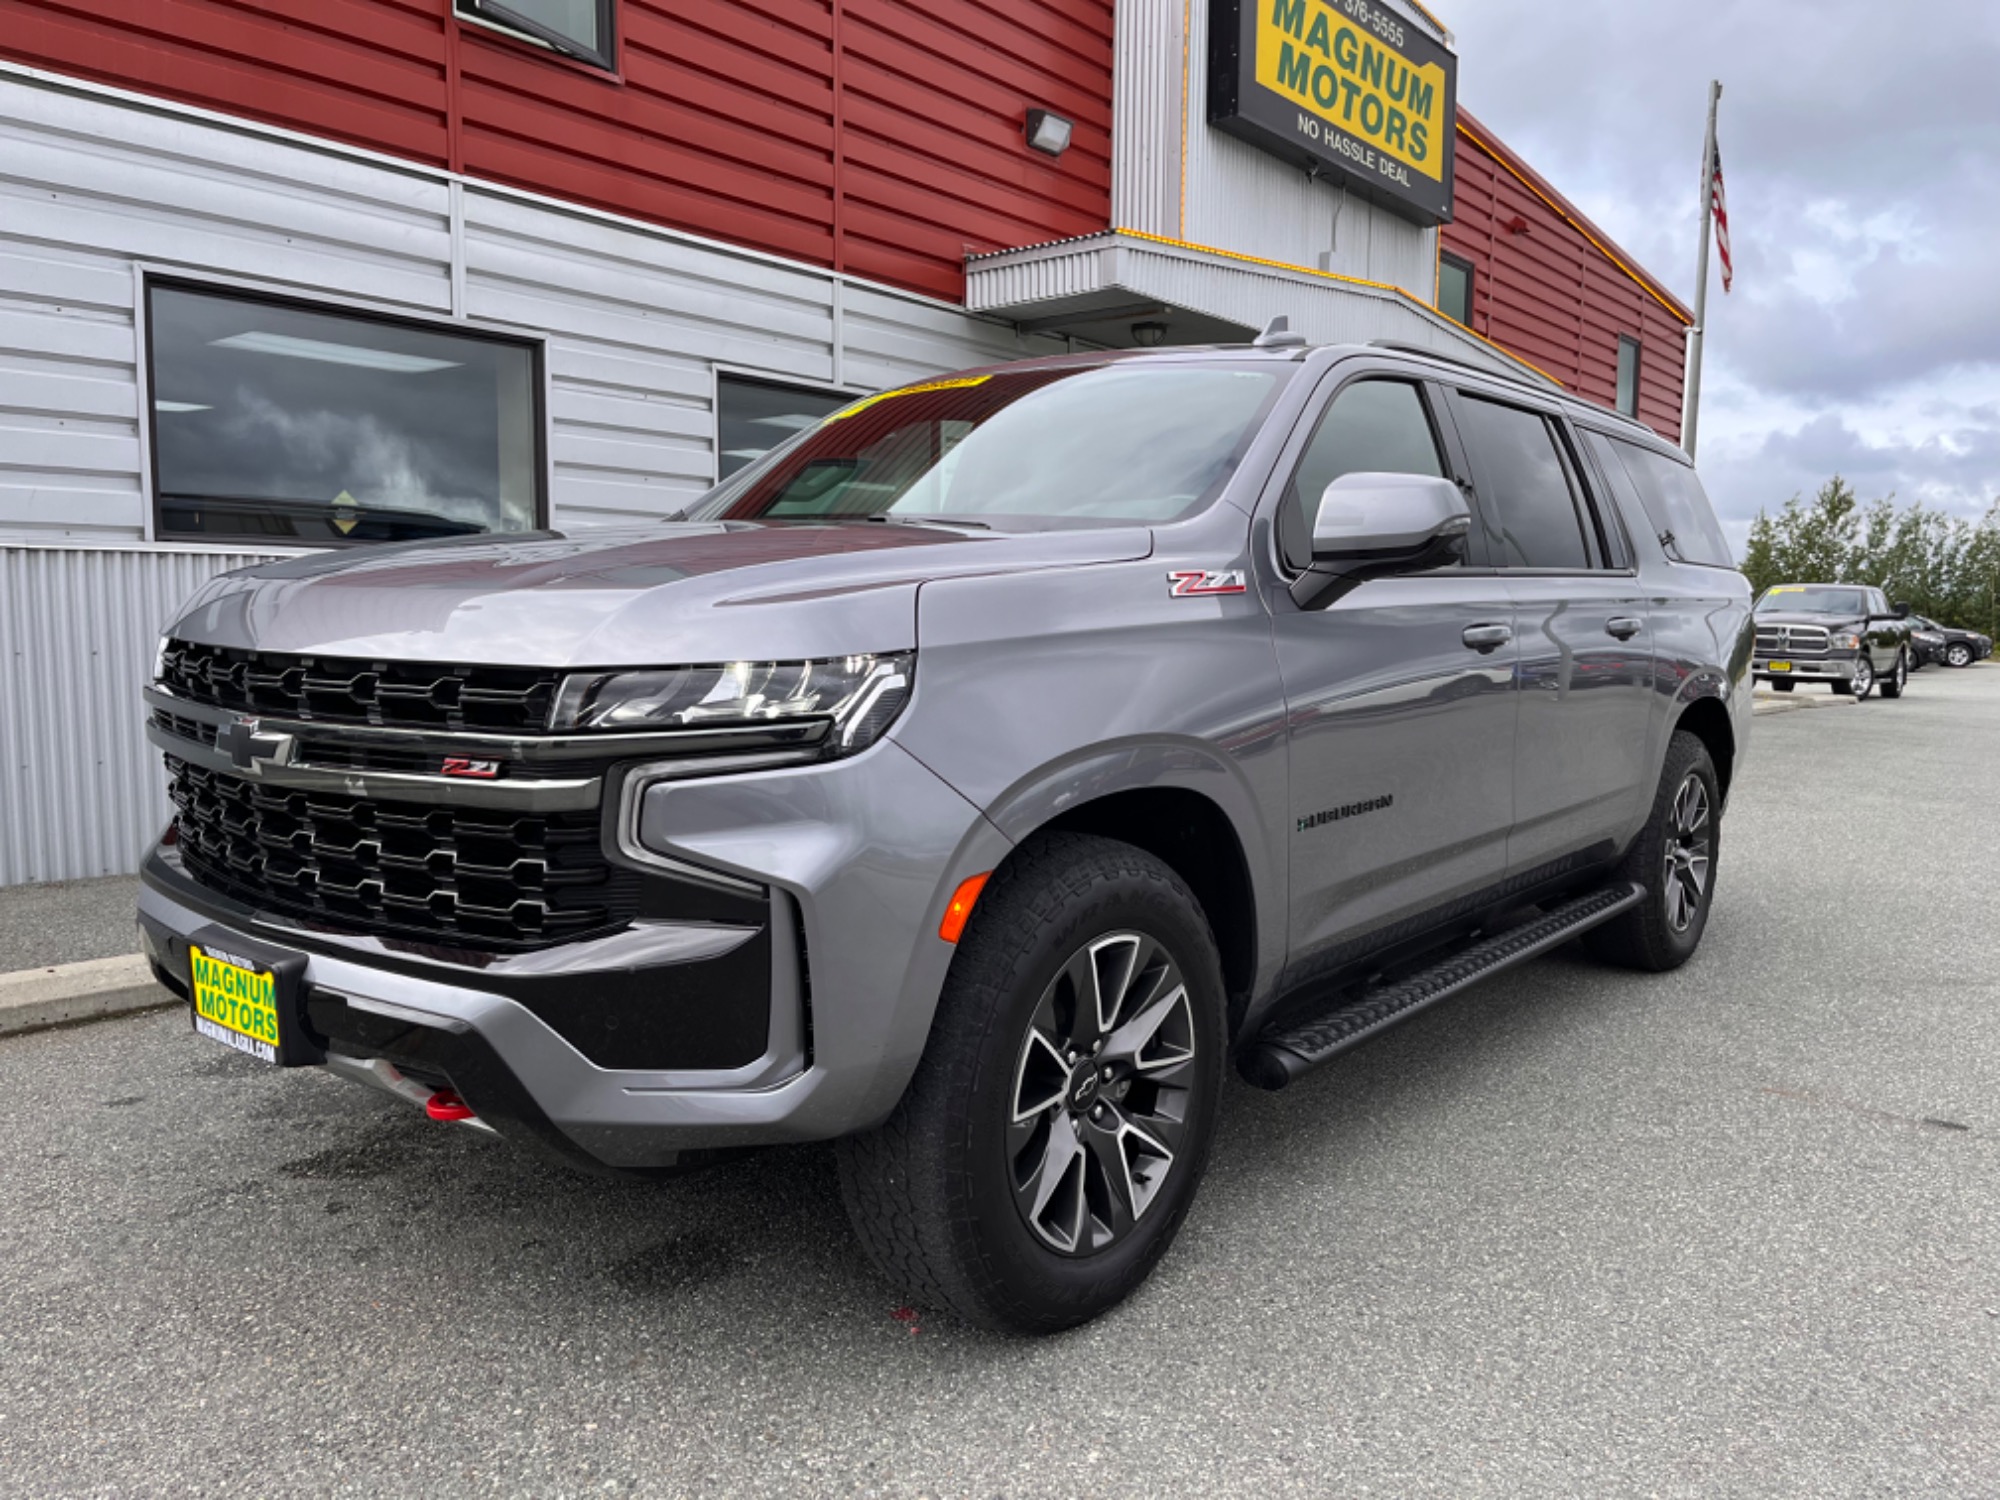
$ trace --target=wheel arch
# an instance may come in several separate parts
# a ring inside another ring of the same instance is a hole
[[[1689,731],[1702,741],[1714,765],[1722,798],[1726,806],[1736,761],[1736,736],[1729,712],[1718,698],[1704,696],[1693,699],[1684,706],[1673,724],[1673,729]]]
[[[1251,1002],[1282,968],[1284,935],[1283,870],[1271,865],[1272,834],[1259,821],[1260,802],[1235,759],[1215,756],[1209,747],[1144,745],[1105,751],[1046,770],[1013,788],[988,814],[1018,848],[1040,833],[1086,833],[1126,842],[1159,858],[1187,884],[1204,910],[1216,940],[1229,1001],[1232,1035]]]

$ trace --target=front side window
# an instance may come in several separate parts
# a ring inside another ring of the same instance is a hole
[[[1579,570],[1590,567],[1590,553],[1568,471],[1549,419],[1540,413],[1468,395],[1457,405],[1463,433],[1477,477],[1479,506],[1491,547],[1495,567]]]
[[[1592,433],[1589,439],[1607,469],[1620,462],[1639,493],[1640,502],[1669,557],[1676,561],[1725,568],[1735,567],[1728,541],[1692,466],[1635,443],[1611,439]]]
[[[531,530],[543,516],[539,352],[532,343],[170,285],[148,287],[151,418],[156,533],[163,538],[261,540],[292,545],[329,545]]]
[[[459,15],[475,18],[568,57],[607,69],[614,68],[615,0],[455,0]]]
[[[1471,262],[1449,254],[1441,254],[1438,263],[1438,309],[1468,329],[1472,323],[1474,268]]]
[[[853,397],[820,389],[794,387],[725,375],[718,380],[717,430],[718,440],[717,478],[725,479],[851,401]]]
[[[929,381],[853,401],[720,484],[688,512],[692,519],[945,519],[1017,531],[1119,522],[1167,522],[1193,514],[1219,496],[1280,391],[1297,371],[1292,363],[1114,363],[1031,367]]]
[[[1298,567],[1310,562],[1312,534],[1320,502],[1328,485],[1347,474],[1381,472],[1444,477],[1444,470],[1430,419],[1417,386],[1400,381],[1365,380],[1342,389],[1321,420],[1298,465],[1284,499],[1279,529],[1286,556]]]

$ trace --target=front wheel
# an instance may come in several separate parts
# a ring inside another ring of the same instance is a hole
[[[1899,652],[1897,659],[1889,675],[1882,679],[1880,686],[1882,697],[1886,700],[1896,700],[1902,696],[1908,681],[1908,669],[1906,656]]]
[[[1224,991],[1216,945],[1202,910],[1183,882],[1158,859],[1132,846],[1096,837],[1055,834],[1022,847],[985,888],[951,965],[924,1055],[897,1109],[879,1130],[839,1143],[842,1192],[857,1236],[879,1269],[915,1299],[995,1330],[1047,1333],[1081,1323],[1114,1306],[1142,1282],[1171,1243],[1193,1200],[1213,1135],[1226,1044]]]
[[[1702,938],[1713,897],[1720,836],[1720,792],[1713,762],[1704,743],[1694,734],[1681,729],[1672,735],[1651,815],[1620,868],[1619,878],[1646,885],[1648,897],[1632,910],[1584,935],[1586,949],[1603,962],[1651,972],[1675,970],[1693,956]]]
[[[1953,668],[1964,668],[1971,666],[1973,654],[1969,646],[1961,642],[1954,642],[1949,645],[1945,653],[1945,662]]]
[[[1856,661],[1853,677],[1845,682],[1835,681],[1834,692],[1854,697],[1858,701],[1866,700],[1874,688],[1875,676],[1872,661],[1864,649]]]

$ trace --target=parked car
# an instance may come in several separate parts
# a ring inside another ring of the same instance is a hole
[[[1906,685],[1912,654],[1908,604],[1891,605],[1878,587],[1825,584],[1783,584],[1768,589],[1756,602],[1754,673],[1757,680],[1770,682],[1778,692],[1789,692],[1801,681],[1825,681],[1834,692],[1865,700],[1879,684],[1884,699],[1899,699]]]
[[[1965,668],[1992,655],[1993,639],[1981,633],[1944,625],[1925,617],[1912,614],[1909,621],[1922,641],[1921,649],[1927,659],[1957,668]]]
[[[1945,637],[1939,632],[1921,627],[1918,616],[1911,615],[1912,628],[1908,661],[1909,670],[1913,675],[1926,666],[1942,661],[1946,645]]]
[[[1686,457],[1638,425],[1552,390],[1395,347],[1312,348],[1278,330],[1253,347],[1063,358],[984,369],[859,399],[728,479],[673,525],[352,550],[259,565],[207,584],[170,628],[146,699],[177,816],[145,863],[139,914],[147,954],[204,1036],[277,1066],[317,1065],[592,1170],[674,1171],[767,1143],[837,1139],[840,1183],[861,1244],[912,1296],[992,1327],[1051,1331],[1112,1306],[1151,1271],[1188,1213],[1213,1140],[1226,1061],[1273,1090],[1470,983],[1580,936],[1610,964],[1666,971],[1694,954],[1712,909],[1722,814],[1750,734],[1751,599]]]

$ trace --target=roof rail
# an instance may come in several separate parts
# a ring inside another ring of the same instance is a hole
[[[1512,381],[1539,389],[1538,383],[1512,371],[1496,369],[1491,366],[1479,363],[1460,355],[1443,352],[1405,340],[1389,339],[1377,339],[1369,341],[1369,347],[1425,357],[1471,370],[1490,377]],[[1558,392],[1563,388],[1556,384]]]

